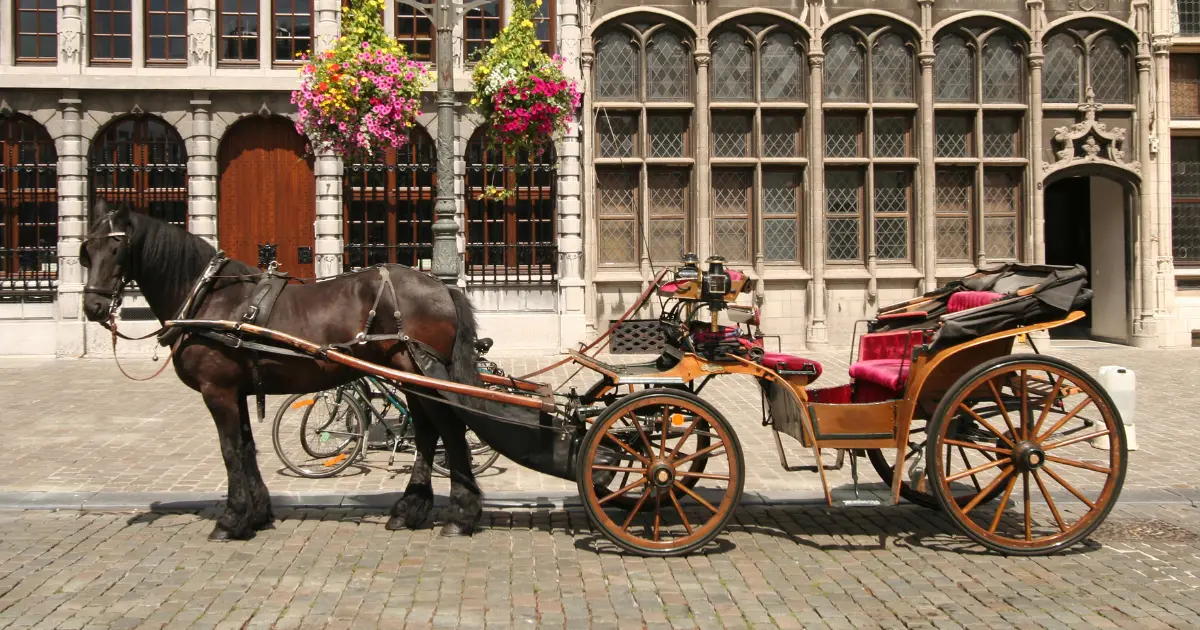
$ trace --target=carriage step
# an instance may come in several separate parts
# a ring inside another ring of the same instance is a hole
[[[882,501],[878,499],[847,499],[843,500],[835,500],[833,504],[837,507],[875,507],[883,505]]]

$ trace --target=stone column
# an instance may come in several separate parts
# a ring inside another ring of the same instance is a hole
[[[1044,264],[1045,258],[1044,227],[1043,142],[1043,101],[1042,88],[1044,57],[1041,40],[1044,32],[1045,18],[1043,0],[1026,0],[1026,7],[1030,14],[1030,24],[1032,36],[1031,47],[1028,57],[1030,94],[1028,127],[1030,140],[1029,161],[1031,171],[1027,177],[1031,191],[1026,197],[1029,203],[1029,208],[1026,213],[1030,224],[1022,239],[1024,250],[1023,260]]]
[[[340,156],[331,152],[322,152],[317,155],[314,163],[316,216],[314,227],[314,272],[317,277],[327,277],[341,273],[343,252],[343,233],[342,182],[343,162]],[[314,52],[319,53],[332,48],[339,34],[341,6],[339,0],[317,0],[315,7],[317,20],[315,33]]]
[[[712,254],[710,210],[711,192],[711,162],[709,114],[709,69],[711,58],[708,39],[707,8],[708,4],[707,0],[696,0],[698,34],[694,56],[696,67],[696,89],[694,97],[695,137],[696,193],[694,197],[696,204],[695,222],[696,250],[698,256],[702,262]]]
[[[58,0],[58,25],[59,31],[57,73],[62,74],[79,74],[82,68],[83,56],[83,43],[85,35],[84,22],[84,0]],[[20,0],[11,0],[15,3]]]
[[[807,217],[809,239],[806,257],[811,274],[809,297],[809,321],[806,333],[806,346],[809,350],[828,346],[828,331],[826,322],[824,273],[825,267],[825,232],[824,217],[825,201],[824,178],[823,89],[823,54],[818,37],[812,37],[808,59],[810,67],[809,154],[809,199]]]
[[[212,122],[211,103],[207,92],[196,92],[190,102],[192,109],[192,136],[188,154],[188,204],[189,216],[188,225],[191,232],[205,239],[214,246],[218,246],[217,205],[217,178],[216,143],[212,135]]]
[[[558,193],[557,206],[559,261],[559,290],[560,350],[577,348],[586,337],[586,321],[584,309],[585,281],[583,263],[583,195],[581,156],[581,131],[578,123],[571,123],[563,139],[559,156],[557,189]],[[558,6],[559,34],[559,49],[564,59],[564,71],[568,77],[583,85],[583,76],[580,65],[580,44],[581,33],[578,5],[574,2],[563,2]]]
[[[58,102],[62,125],[62,134],[56,144],[57,160],[59,230],[58,253],[58,307],[60,320],[58,325],[56,354],[61,357],[78,357],[85,353],[86,335],[81,306],[82,289],[85,283],[85,272],[79,263],[79,253],[87,228],[88,206],[84,140],[82,136],[81,100],[75,91],[64,91]]]
[[[1169,53],[1172,42],[1172,35],[1154,35],[1152,42],[1156,101],[1152,136],[1150,140],[1150,158],[1158,176],[1155,207],[1158,212],[1156,224],[1159,237],[1157,259],[1157,289],[1159,296],[1156,306],[1156,317],[1166,317],[1175,312],[1175,282],[1173,262],[1173,242],[1170,139],[1170,102]],[[1174,342],[1168,342],[1167,346],[1174,346]]]
[[[593,73],[594,55],[590,34],[584,36],[581,42],[581,69],[585,82],[583,86],[581,143],[582,151],[582,190],[581,200],[583,207],[595,212],[595,190],[596,186],[594,137],[593,132],[594,124],[593,97],[590,91]],[[585,314],[588,335],[593,335],[597,332],[599,315],[597,305],[595,285],[592,281],[599,262],[598,255],[598,238],[594,215],[587,215],[586,210],[582,214],[582,231],[584,236]]]
[[[927,50],[922,51],[918,56],[921,73],[920,117],[921,145],[919,158],[921,173],[920,190],[923,203],[918,206],[918,210],[923,233],[921,241],[924,272],[923,291],[928,292],[937,288],[937,252],[936,183],[934,123],[934,72],[935,55],[931,43],[926,42]]]
[[[1155,291],[1156,261],[1155,241],[1158,236],[1155,229],[1156,217],[1154,186],[1157,175],[1151,167],[1143,170],[1143,179],[1139,195],[1138,222],[1138,268],[1135,273],[1136,287],[1141,299],[1133,329],[1133,344],[1138,347],[1156,347],[1158,343],[1154,314],[1156,299]],[[1138,96],[1137,102],[1139,115],[1137,119],[1138,154],[1141,159],[1149,158],[1151,125],[1149,118],[1152,85],[1150,75],[1151,59],[1144,42],[1136,55]]]
[[[188,7],[190,18],[188,26],[188,51],[187,60],[190,75],[209,75],[214,65],[214,52],[215,48],[214,35],[214,10],[215,0],[190,0]]]

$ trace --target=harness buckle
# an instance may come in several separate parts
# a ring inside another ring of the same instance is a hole
[[[243,320],[249,323],[255,321],[259,310],[257,305],[251,305],[247,313],[243,315]]]

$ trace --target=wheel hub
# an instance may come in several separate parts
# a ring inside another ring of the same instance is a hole
[[[1036,470],[1042,467],[1045,462],[1045,454],[1043,449],[1036,443],[1029,441],[1021,441],[1016,443],[1012,456],[1015,468],[1020,472],[1028,472]]]
[[[675,472],[673,467],[666,463],[661,461],[655,463],[650,467],[649,474],[650,483],[657,488],[668,488],[673,484],[675,477]]]

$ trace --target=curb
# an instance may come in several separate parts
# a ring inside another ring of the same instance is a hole
[[[226,494],[213,492],[24,492],[0,491],[0,510],[141,511],[199,511],[220,506],[225,502]],[[272,505],[281,508],[303,508],[387,510],[400,498],[402,492],[369,492],[316,494],[280,493],[272,495]],[[493,492],[485,494],[483,507],[500,510],[561,509],[581,506],[579,495],[573,492]],[[1181,504],[1200,507],[1200,489],[1147,488],[1125,490],[1119,499],[1118,504]],[[811,492],[785,491],[745,491],[740,504],[744,506],[826,505],[823,498]],[[861,499],[880,501],[883,506],[890,502],[885,490],[863,488]],[[447,506],[449,498],[439,493],[435,498],[435,506]],[[845,492],[834,490],[835,499],[840,499]]]

